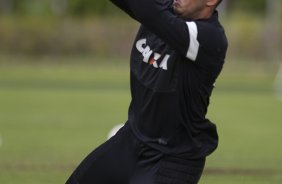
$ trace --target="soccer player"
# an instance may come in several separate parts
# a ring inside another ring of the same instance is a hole
[[[218,20],[218,13],[215,9],[222,0],[110,0],[142,25],[140,28],[133,45],[130,61],[130,79],[132,100],[129,108],[128,119],[124,127],[119,130],[117,134],[89,154],[68,179],[67,184],[197,184],[202,174],[206,157],[214,151],[218,144],[218,137],[216,127],[206,116],[209,101],[216,79],[222,70],[227,49],[227,40],[223,29]]]

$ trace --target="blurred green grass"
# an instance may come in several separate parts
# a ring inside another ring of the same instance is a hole
[[[0,183],[10,184],[14,183],[31,184],[63,183],[78,163],[93,149],[106,140],[108,131],[115,125],[126,121],[128,105],[130,101],[129,80],[129,64],[122,59],[89,58],[55,59],[50,63],[51,58],[23,58],[5,62],[11,58],[2,58],[0,64],[0,135],[4,143],[0,148]],[[282,183],[282,149],[280,141],[282,137],[282,117],[281,113],[282,103],[274,95],[272,88],[273,81],[275,74],[275,67],[271,68],[245,61],[235,63],[231,62],[226,64],[225,69],[218,81],[210,105],[208,117],[217,124],[220,137],[220,144],[218,150],[208,158],[206,170],[201,181],[204,184],[235,184],[244,183],[249,184]]]

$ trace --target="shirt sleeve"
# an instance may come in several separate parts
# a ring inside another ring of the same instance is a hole
[[[196,61],[199,50],[198,31],[197,23],[193,21],[186,21],[176,16],[173,12],[171,6],[173,0],[110,0],[115,4],[131,16],[142,24],[152,32],[157,35],[180,54],[193,61]]]

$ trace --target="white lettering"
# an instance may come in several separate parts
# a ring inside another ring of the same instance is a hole
[[[153,51],[151,50],[149,46],[147,46],[144,50],[142,54],[144,58],[143,61],[146,63],[148,63],[149,60],[151,55],[152,55]]]
[[[143,53],[144,52],[144,48],[143,45],[146,45],[146,39],[142,39],[136,42],[136,47],[139,52]]]
[[[153,61],[154,59],[153,66],[156,68],[158,68],[157,60],[162,56],[158,53],[154,53],[154,56]]]
[[[161,62],[159,66],[157,61],[161,58],[161,55],[158,53],[153,53],[153,50],[147,45],[146,44],[147,40],[145,39],[141,39],[136,42],[136,47],[138,51],[142,54],[143,58],[143,62],[148,63],[154,67],[156,68],[160,68],[164,70],[167,70],[167,64],[170,57],[167,53]],[[151,58],[152,54],[154,54],[153,58]]]
[[[169,69],[167,67],[168,58],[169,60],[170,56],[171,55],[166,54],[161,63],[159,67],[165,70]]]

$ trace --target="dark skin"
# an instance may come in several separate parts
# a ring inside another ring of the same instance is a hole
[[[213,13],[213,12],[217,5],[219,1],[220,0],[173,0],[173,7],[176,14],[180,17],[184,19],[190,19],[194,20],[199,19],[207,19],[211,17]]]

